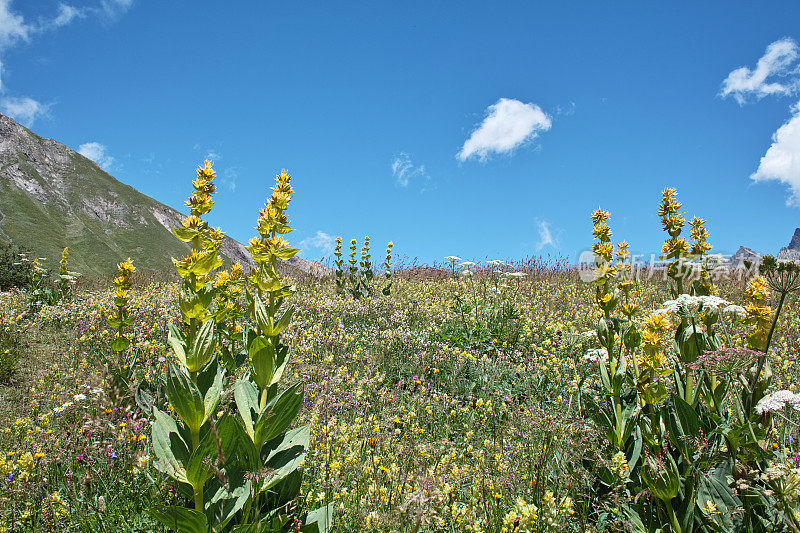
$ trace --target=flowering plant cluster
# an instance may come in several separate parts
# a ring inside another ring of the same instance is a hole
[[[168,340],[173,353],[167,363],[166,390],[170,413],[153,406],[153,442],[157,468],[173,479],[180,491],[192,503],[188,508],[181,505],[160,506],[150,511],[163,525],[180,532],[281,530],[291,523],[305,524],[306,531],[325,531],[329,522],[326,508],[301,517],[294,506],[301,478],[299,470],[309,439],[308,427],[289,429],[302,403],[303,393],[300,383],[280,391],[279,382],[289,362],[290,347],[281,341],[281,335],[290,323],[295,308],[284,306],[285,298],[294,294],[295,288],[282,282],[277,261],[289,259],[298,252],[281,237],[291,231],[286,213],[293,192],[287,172],[280,173],[256,224],[259,236],[252,239],[247,247],[258,267],[249,274],[245,294],[245,313],[239,317],[236,300],[244,283],[241,267],[236,265],[230,271],[214,272],[223,264],[218,252],[225,236],[219,229],[211,229],[202,217],[212,209],[215,173],[209,161],[198,170],[193,192],[187,203],[192,213],[174,234],[192,246],[185,258],[173,261],[182,280],[178,297],[180,320],[170,325]],[[234,384],[234,402],[222,398],[229,379],[219,344],[221,336],[234,343],[241,338],[246,357],[243,366],[232,370],[239,375]],[[236,324],[245,322],[245,329],[237,336]],[[221,334],[219,323],[227,324]]]
[[[768,256],[759,268],[761,274],[748,281],[743,295],[749,304],[744,308],[716,295],[715,279],[705,259],[711,247],[704,220],[695,217],[690,223],[693,242],[691,246],[680,236],[685,222],[675,189],[665,189],[658,213],[668,237],[663,246],[672,298],[643,320],[635,320],[636,308],[627,304],[627,295],[635,285],[616,273],[625,271],[626,243],[620,244],[616,264],[612,264],[608,213],[598,209],[593,216],[596,260],[596,301],[602,313],[595,334],[605,357],[598,358],[601,385],[601,398],[587,397],[588,412],[606,437],[618,467],[600,468],[598,499],[620,491],[629,496],[643,492],[647,498],[623,505],[622,513],[635,531],[670,530],[680,533],[698,530],[737,530],[760,531],[763,523],[781,523],[788,528],[798,528],[798,507],[785,482],[790,473],[768,475],[768,465],[786,460],[786,449],[766,445],[776,434],[771,412],[778,406],[797,406],[797,398],[788,391],[766,395],[773,379],[768,350],[781,308],[774,315],[769,305],[773,292],[779,293],[781,305],[788,293],[799,290],[796,264],[778,264]],[[729,329],[749,326],[746,350],[723,346]],[[689,265],[697,271],[691,280]]]
[[[375,290],[374,274],[370,251],[370,237],[365,235],[359,261],[357,257],[357,241],[354,237],[350,242],[349,265],[346,269],[342,255],[341,245],[342,241],[341,236],[337,236],[335,242],[335,250],[334,250],[336,270],[335,274],[336,292],[341,296],[348,294],[355,300],[371,297]],[[391,266],[393,242],[387,243],[386,257],[383,266],[384,283],[381,292],[388,297],[391,293],[392,279]]]

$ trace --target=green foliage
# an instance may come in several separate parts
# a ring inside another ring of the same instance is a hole
[[[516,347],[519,341],[522,329],[514,287],[526,275],[522,272],[502,271],[503,262],[498,260],[489,261],[487,269],[478,275],[469,268],[475,265],[470,262],[462,263],[463,270],[458,276],[455,269],[460,257],[448,256],[453,277],[450,284],[453,289],[451,310],[455,316],[444,329],[436,333],[455,345],[462,346],[474,345],[481,346],[488,355],[495,356],[499,353],[508,353]]]
[[[31,274],[31,266],[29,262],[20,262],[20,250],[10,242],[0,241],[0,291],[7,291],[13,288],[22,288],[26,285]]]
[[[13,319],[7,319],[0,317],[0,383],[7,382],[14,374],[16,370],[18,361],[22,357],[22,353],[24,334],[24,328]]]

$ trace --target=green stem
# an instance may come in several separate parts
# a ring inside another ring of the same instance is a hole
[[[763,352],[766,354],[768,351],[779,316],[781,312],[785,297],[787,293],[785,292],[781,292],[781,296],[779,302],[779,304],[772,323],[765,345]]]
[[[201,513],[205,512],[204,511],[203,496],[203,489],[202,485],[199,487],[193,487],[194,497],[194,504],[195,510]],[[199,429],[197,430],[192,430],[191,433],[192,446],[192,450],[196,450],[199,446]]]
[[[259,411],[263,411],[266,406],[268,399],[268,387],[266,387],[261,391],[260,398],[259,407]]]
[[[759,378],[765,364],[770,343],[785,299],[786,293],[782,291],[778,306],[763,350],[763,355],[758,357],[757,369],[750,384],[750,392],[748,401],[746,407],[746,415],[749,419]]]
[[[682,529],[680,525],[670,500],[663,500],[667,509],[667,510],[674,533],[682,533]]]

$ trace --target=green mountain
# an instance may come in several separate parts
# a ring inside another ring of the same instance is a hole
[[[47,258],[44,266],[56,269],[62,248],[70,247],[70,269],[91,277],[108,275],[113,272],[117,263],[131,257],[139,270],[164,270],[173,268],[171,258],[184,255],[188,246],[174,237],[170,229],[179,226],[184,215],[118,181],[95,163],[66,146],[53,140],[42,138],[6,116],[0,115],[0,239],[31,250],[38,256]],[[231,239],[226,239],[222,251],[229,260],[240,261],[246,266],[252,266],[251,258],[241,244]]]

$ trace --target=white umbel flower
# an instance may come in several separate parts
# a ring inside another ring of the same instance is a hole
[[[794,393],[788,390],[779,390],[766,396],[759,401],[755,409],[757,414],[762,415],[769,412],[770,413],[779,411],[788,406],[796,410],[800,410],[800,395]]]

